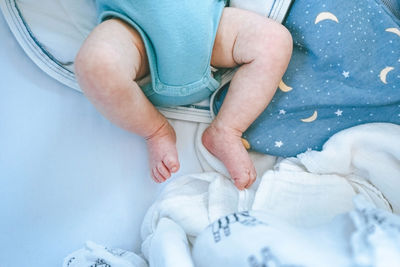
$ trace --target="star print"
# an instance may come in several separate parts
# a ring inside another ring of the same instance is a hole
[[[281,141],[275,141],[275,147],[276,147],[280,148],[283,144],[283,142]]]
[[[342,74],[345,78],[348,78],[349,76],[349,72],[347,71],[343,71]]]
[[[334,113],[338,116],[342,116],[343,111],[339,109]]]
[[[282,109],[280,111],[279,109],[279,114],[284,114],[282,115],[286,114],[286,111]]]

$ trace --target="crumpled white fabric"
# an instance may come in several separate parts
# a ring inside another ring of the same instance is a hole
[[[323,147],[322,152],[312,151],[302,154],[297,157],[308,172],[316,174],[334,174],[340,177],[343,177],[351,181],[351,185],[357,190],[366,190],[363,194],[367,194],[372,201],[381,208],[388,207],[389,203],[395,213],[400,213],[400,201],[398,189],[400,188],[400,126],[388,123],[371,123],[354,127],[340,132],[331,137]]]
[[[116,248],[107,248],[103,246],[97,244],[91,241],[87,241],[84,248],[78,250],[72,253],[65,258],[63,263],[63,267],[78,267],[101,266],[126,267],[146,267],[148,266],[145,260],[141,257],[132,252],[131,252]]]
[[[354,233],[351,237],[351,245],[353,252],[353,262],[359,266],[373,266],[377,267],[400,266],[400,216],[396,216],[386,211],[377,209],[370,203],[364,201],[359,197],[355,199],[356,210],[351,212],[350,215],[356,229]]]
[[[197,238],[193,248],[193,259],[197,267],[228,266],[232,267],[251,266],[271,266],[282,267],[286,266],[311,267],[373,267],[389,267],[400,266],[400,216],[376,208],[362,196],[358,195],[354,199],[355,209],[348,213],[341,214],[329,223],[310,228],[296,227],[277,217],[268,212],[252,211],[231,214],[221,218],[206,228]]]
[[[152,243],[168,245],[168,240],[154,240],[157,226],[162,218],[168,218],[181,227],[191,242],[206,227],[217,218],[236,211],[253,210],[266,211],[273,216],[295,226],[304,227],[313,227],[328,223],[337,215],[355,209],[352,200],[355,195],[360,194],[383,210],[399,212],[400,202],[400,195],[397,191],[400,187],[400,126],[386,123],[372,123],[351,128],[338,133],[326,142],[321,152],[310,151],[293,158],[284,159],[277,162],[273,170],[267,170],[249,190],[238,191],[229,179],[223,165],[202,146],[200,138],[197,139],[198,157],[205,169],[219,171],[191,175],[175,178],[166,186],[164,191],[148,212],[143,223],[141,232],[143,240],[142,251],[145,257],[150,261],[149,257],[165,257],[153,250]],[[264,155],[256,155],[256,170],[266,169],[275,159]],[[198,138],[206,126],[199,127]],[[182,257],[189,257],[184,251]]]
[[[249,210],[254,197],[254,190],[248,190],[239,192],[230,180],[218,173],[214,172],[205,172],[207,173],[192,174],[175,178],[167,185],[157,201],[151,206],[144,219],[142,226],[141,233],[143,240],[142,251],[147,258],[150,254],[151,246],[154,238],[154,234],[158,226],[159,221],[163,218],[167,218],[177,223],[187,235],[189,239],[195,237],[209,224],[213,221],[226,214],[241,210]]]

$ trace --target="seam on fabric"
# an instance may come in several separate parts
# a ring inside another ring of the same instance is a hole
[[[37,58],[41,61],[53,71],[62,76],[70,80],[74,80],[73,77],[73,72],[65,68],[60,61],[59,61],[50,53],[46,50],[36,38],[24,19],[20,10],[15,0],[10,0],[7,2],[9,5],[9,10],[13,15],[13,20],[16,21],[19,26],[17,28],[21,35],[29,45],[34,53],[36,51]],[[53,63],[55,64],[49,64],[49,62]],[[25,29],[26,31],[20,30]]]

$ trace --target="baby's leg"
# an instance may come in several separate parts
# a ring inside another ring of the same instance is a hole
[[[144,76],[148,71],[148,63],[144,45],[138,32],[128,25],[118,19],[110,19],[97,26],[87,39],[80,50],[75,62],[76,73],[80,85],[89,99],[102,114],[115,124],[129,131],[140,135],[146,138],[149,153],[151,173],[154,180],[158,182],[162,182],[179,169],[179,165],[176,148],[176,140],[175,133],[165,117],[161,115],[145,96],[140,88],[134,80]]]
[[[217,116],[210,126],[203,134],[203,143],[207,149],[224,163],[236,185],[240,189],[247,188],[253,183],[256,177],[255,169],[241,141],[241,135],[268,105],[287,67],[292,52],[292,40],[288,31],[281,25],[266,18],[247,11],[231,8],[225,8],[218,29],[213,51],[211,64],[216,67],[232,67],[241,65],[234,76],[223,104]]]

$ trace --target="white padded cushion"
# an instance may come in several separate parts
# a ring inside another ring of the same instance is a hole
[[[29,26],[35,37],[47,51],[51,53],[59,62],[64,63],[73,62],[76,55],[82,43],[87,36],[96,24],[96,13],[94,0],[43,0],[39,1],[35,0],[18,0],[16,1],[25,20]],[[72,70],[73,66],[67,64],[66,67]]]

